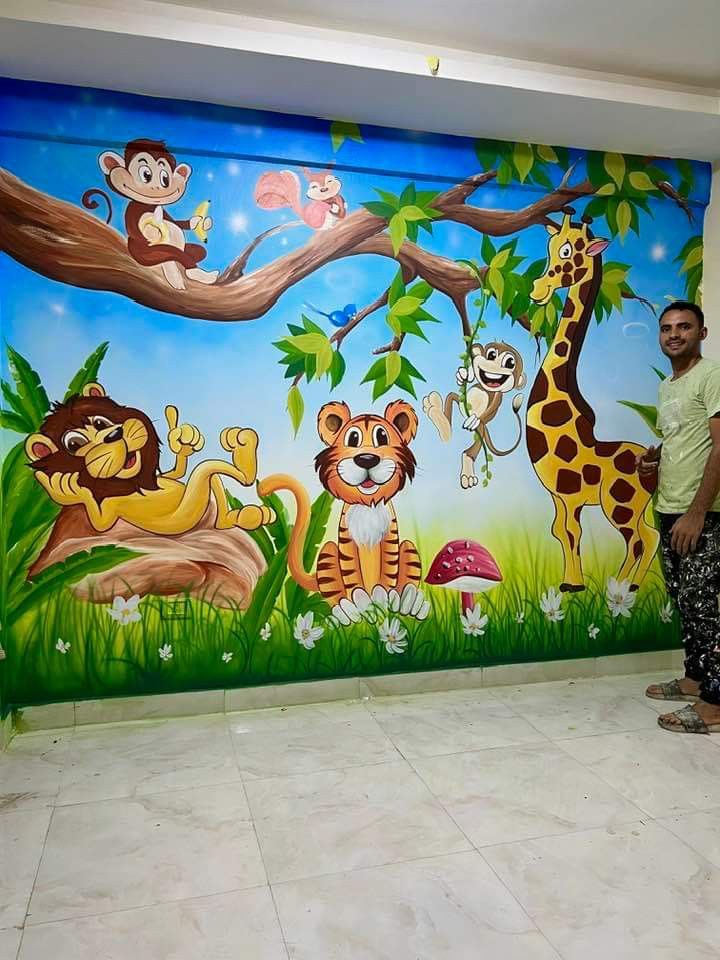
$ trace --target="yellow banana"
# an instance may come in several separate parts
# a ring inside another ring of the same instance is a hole
[[[193,231],[201,242],[207,243],[208,234],[203,225],[204,221],[207,216],[210,204],[210,200],[205,200],[198,205],[194,212],[194,216],[200,217],[200,221]]]

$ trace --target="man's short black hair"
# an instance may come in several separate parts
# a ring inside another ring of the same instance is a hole
[[[671,311],[687,311],[693,313],[697,320],[701,330],[705,325],[705,319],[703,310],[695,303],[688,301],[679,300],[671,303],[664,308],[660,316],[659,323],[667,313]]]

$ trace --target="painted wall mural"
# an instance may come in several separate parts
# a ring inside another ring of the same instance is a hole
[[[2,703],[11,704],[618,653],[677,646],[677,625],[658,567],[652,484],[635,472],[635,457],[656,434],[654,402],[663,361],[656,343],[657,312],[667,297],[701,300],[703,212],[709,196],[710,169],[697,162],[415,133],[5,80],[0,87],[0,295],[2,331]]]

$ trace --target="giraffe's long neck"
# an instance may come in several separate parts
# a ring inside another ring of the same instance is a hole
[[[597,256],[593,260],[591,274],[582,281],[569,287],[565,304],[555,337],[547,353],[529,398],[528,409],[546,400],[549,388],[554,393],[561,392],[575,412],[585,417],[592,425],[596,421],[594,412],[580,391],[577,381],[577,365],[593,312],[602,278],[601,257]]]

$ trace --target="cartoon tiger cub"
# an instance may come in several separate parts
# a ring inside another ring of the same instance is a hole
[[[315,465],[321,485],[342,504],[337,541],[329,541],[320,549],[315,574],[304,570],[303,556],[310,515],[310,501],[306,489],[291,476],[283,474],[268,476],[257,485],[261,497],[280,490],[288,490],[296,500],[297,514],[288,547],[288,566],[293,577],[302,588],[320,593],[333,608],[333,616],[342,626],[357,621],[374,605],[420,619],[428,617],[430,605],[418,588],[421,577],[421,565],[417,549],[411,540],[400,540],[392,499],[414,476],[416,460],[409,446],[417,431],[418,419],[413,407],[400,399],[387,405],[384,416],[365,414],[353,417],[346,402],[330,402],[320,409],[317,420],[318,434],[327,447],[316,456]]]

